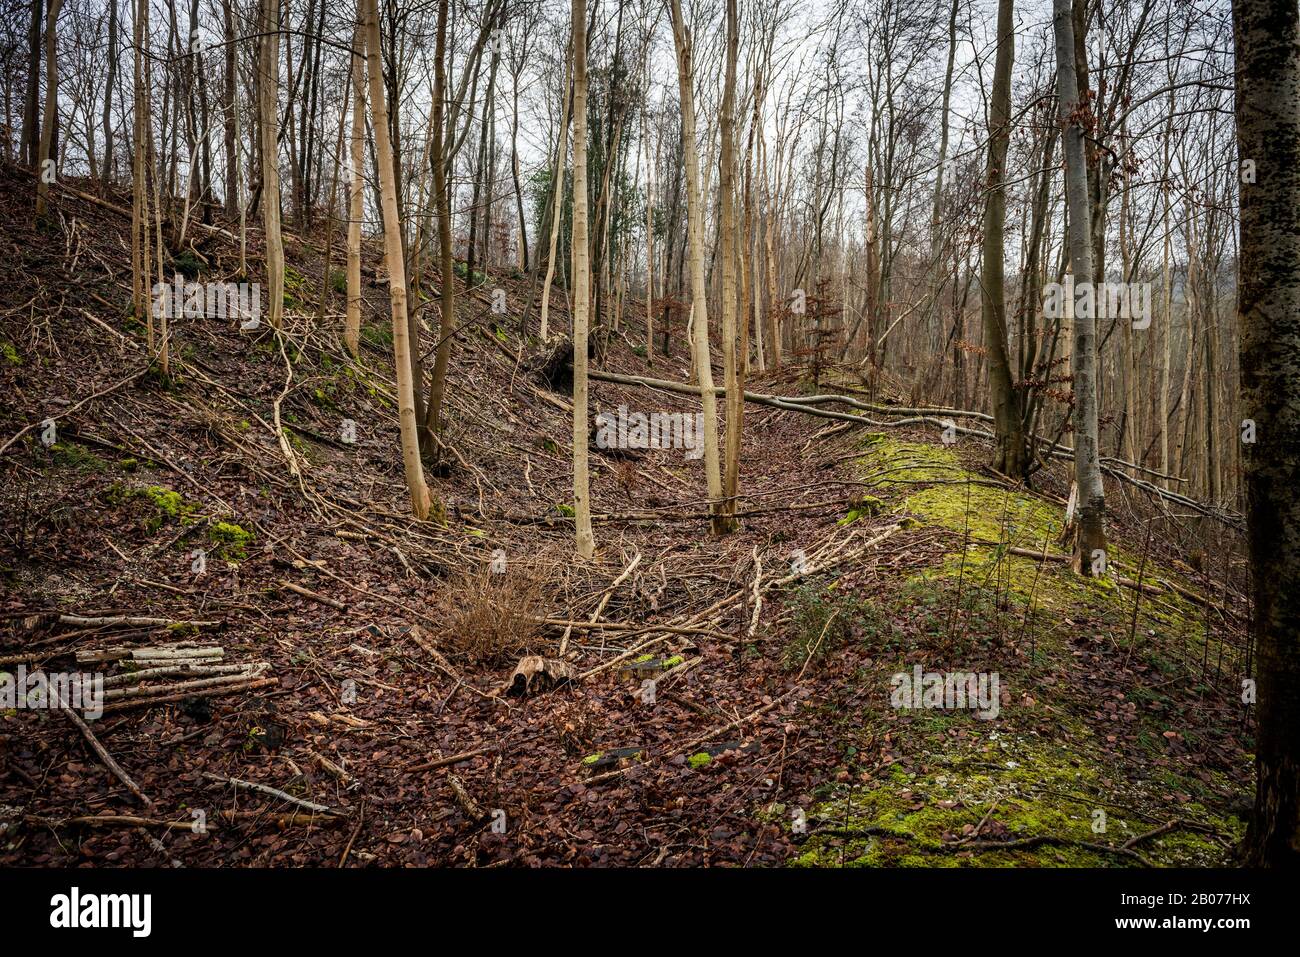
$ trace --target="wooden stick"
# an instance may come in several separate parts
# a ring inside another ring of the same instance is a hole
[[[489,746],[432,760],[411,766],[404,770],[411,772],[419,772],[433,770],[458,763],[476,756],[496,751],[496,746]]]
[[[279,684],[279,679],[274,677],[251,680],[246,683],[171,694],[155,697],[138,698],[106,704],[103,709],[106,714],[139,707],[147,707],[175,703],[188,698],[202,698],[227,695]]]
[[[345,611],[348,606],[343,602],[287,581],[281,581],[281,587],[314,601],[327,605],[341,611]]]
[[[337,811],[327,806],[311,802],[292,796],[285,792],[267,785],[224,776],[210,772],[201,772],[201,777],[220,783],[228,784],[234,787],[246,789],[269,795],[314,812],[338,817],[346,816],[346,812]]]
[[[100,742],[83,719],[67,704],[60,691],[58,695],[58,704],[61,711],[79,730],[101,760],[126,788],[147,807],[152,807],[154,802],[137,785]]]

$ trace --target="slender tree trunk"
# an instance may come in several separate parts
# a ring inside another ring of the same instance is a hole
[[[132,0],[133,18],[133,99],[132,170],[132,250],[133,300],[136,319],[144,318],[146,325],[146,340],[149,353],[153,352],[153,311],[151,307],[147,242],[147,200],[145,156],[145,125],[151,121],[145,109],[143,60],[143,43],[145,24],[144,0]]]
[[[32,0],[32,10],[28,38],[28,71],[23,119],[21,151],[24,162],[35,167],[38,161],[40,137],[39,106],[39,82],[41,59],[42,18],[44,7],[42,0]]]
[[[1057,88],[1066,170],[1066,198],[1069,217],[1069,249],[1075,289],[1086,290],[1085,308],[1074,314],[1074,345],[1073,350],[1075,479],[1079,492],[1079,531],[1076,548],[1076,563],[1081,574],[1088,575],[1105,567],[1105,499],[1099,460],[1096,361],[1096,329],[1092,247],[1084,135],[1086,104],[1080,104],[1076,73],[1071,0],[1054,0],[1054,23],[1057,64]],[[1068,290],[1065,299],[1067,315],[1073,313],[1074,290]]]
[[[573,341],[574,345],[573,420],[573,486],[577,557],[590,560],[594,554],[594,536],[592,531],[588,466],[588,335],[590,284],[590,268],[588,248],[586,14],[585,0],[572,0],[572,28],[574,140],[573,207],[572,241],[574,265]]]
[[[262,201],[266,251],[265,255],[268,280],[268,322],[277,331],[282,324],[285,267],[281,229],[281,204],[277,138],[278,118],[280,0],[261,0],[261,41],[259,73],[259,125],[262,173]]]
[[[1241,328],[1241,406],[1256,428],[1256,441],[1244,448],[1249,543],[1252,562],[1258,710],[1256,748],[1257,786],[1254,815],[1243,846],[1248,865],[1295,868],[1300,862],[1300,682],[1300,497],[1300,451],[1295,438],[1300,432],[1300,337],[1295,320],[1300,313],[1300,17],[1294,0],[1234,0],[1237,128],[1239,158],[1255,160],[1256,180],[1241,186],[1238,316]]]
[[[416,385],[411,369],[410,350],[419,346],[409,338],[406,275],[394,170],[395,159],[389,135],[389,118],[380,52],[377,0],[361,0],[369,78],[369,90],[383,213],[386,261],[388,270],[402,457],[413,514],[421,521],[429,517],[431,505],[430,493],[426,485],[421,460],[414,392]]]
[[[109,0],[108,47],[108,65],[102,121],[104,140],[104,158],[101,171],[101,181],[105,188],[111,183],[114,169],[114,138],[112,120],[112,110],[113,96],[117,81],[118,67],[119,0]]]
[[[435,48],[435,73],[431,121],[434,140],[431,148],[433,189],[438,221],[441,290],[439,339],[426,413],[425,425],[434,435],[441,430],[441,412],[445,391],[455,318],[454,269],[448,172],[446,166],[449,145],[445,133],[444,107],[446,92],[446,59],[447,21],[449,0],[440,0]]]
[[[737,267],[735,154],[734,144],[736,64],[739,40],[735,0],[726,0],[726,65],[720,123],[721,140],[719,182],[722,338],[726,395],[725,471],[723,477],[723,501],[713,524],[715,534],[728,534],[738,527],[735,517],[744,401],[740,382],[736,343],[737,335]]]
[[[364,211],[364,180],[363,176],[366,96],[364,40],[360,23],[354,28],[353,53],[351,58],[352,114],[348,176],[348,220],[347,241],[346,308],[344,332],[345,346],[353,356],[358,356],[361,321],[361,230]]]
[[[519,110],[518,106],[519,94],[519,74],[513,74],[512,94],[511,161],[511,172],[515,194],[519,233],[518,242],[519,266],[522,272],[527,273],[530,269],[530,260],[526,217],[520,177],[520,162],[518,148]]]
[[[1010,130],[1011,83],[1014,55],[1014,0],[1000,0],[997,25],[998,39],[989,113],[989,148],[986,173],[987,182],[982,255],[982,315],[997,446],[992,467],[1016,479],[1026,477],[1029,462],[1023,426],[1022,395],[1013,379],[1008,348],[1004,279],[1006,188],[1006,167]]]
[[[566,66],[564,85],[564,103],[555,163],[551,181],[552,197],[551,226],[546,273],[542,288],[539,335],[544,343],[548,338],[548,314],[550,293],[556,270],[556,256],[564,192],[564,174],[567,156],[567,135],[571,108],[570,69]]]
[[[648,109],[642,108],[642,134],[647,163],[646,207],[646,289],[645,293],[646,361],[648,368],[653,368],[654,356],[654,301],[655,297],[654,270],[655,247],[654,242],[654,200],[655,190],[654,169],[658,154],[657,149],[652,152],[650,144],[648,121]],[[646,60],[645,85],[648,90],[649,68],[649,56]]]
[[[692,41],[682,13],[680,0],[671,0],[673,30],[677,54],[682,120],[682,132],[688,207],[688,233],[692,304],[691,328],[693,361],[696,381],[700,388],[704,421],[704,462],[710,507],[716,525],[723,496],[719,457],[717,411],[710,355],[707,307],[708,294],[704,272],[704,208],[696,134]]]
[[[45,43],[46,49],[46,92],[37,166],[38,173],[35,212],[38,219],[45,215],[50,182],[58,163],[53,153],[58,120],[57,88],[58,84],[57,37],[56,25],[63,0],[50,0],[47,10]]]

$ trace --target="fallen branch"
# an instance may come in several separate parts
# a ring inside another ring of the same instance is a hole
[[[346,816],[346,812],[335,810],[327,806],[297,798],[283,791],[267,785],[224,776],[210,772],[201,772],[202,777],[219,783],[228,784],[239,789],[251,790],[274,797],[316,813],[340,817]]]
[[[280,586],[303,597],[329,606],[344,612],[348,606],[343,602],[316,592],[291,582],[281,581]]]

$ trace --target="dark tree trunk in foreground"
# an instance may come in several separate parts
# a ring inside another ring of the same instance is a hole
[[[1300,866],[1300,498],[1295,491],[1300,483],[1300,17],[1295,0],[1236,0],[1233,5],[1237,70],[1236,91],[1239,158],[1255,162],[1255,181],[1241,184],[1239,315],[1241,326],[1241,403],[1244,416],[1256,424],[1256,441],[1243,448],[1252,567],[1258,685],[1257,778],[1255,813],[1245,841],[1245,859],[1251,866]]]

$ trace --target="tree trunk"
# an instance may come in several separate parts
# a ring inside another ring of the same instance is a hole
[[[1238,316],[1241,327],[1241,402],[1244,414],[1256,424],[1256,442],[1245,446],[1244,454],[1250,554],[1252,559],[1258,707],[1256,751],[1257,785],[1254,815],[1243,846],[1248,865],[1295,868],[1300,862],[1300,674],[1300,501],[1294,492],[1300,483],[1300,453],[1295,438],[1300,432],[1300,338],[1295,321],[1300,312],[1300,18],[1294,0],[1235,0],[1233,5],[1236,58],[1236,126],[1240,157],[1257,163],[1256,181],[1241,184]]]
[[[1077,315],[1073,309],[1075,290],[1067,288],[1064,299],[1067,313],[1074,321],[1073,359],[1075,480],[1079,491],[1079,531],[1075,553],[1076,566],[1082,575],[1092,575],[1094,567],[1101,572],[1105,562],[1105,500],[1099,461],[1096,362],[1096,342],[1095,295]],[[1076,75],[1072,7],[1070,0],[1054,0],[1054,17],[1059,113],[1063,129],[1063,149],[1066,162],[1066,199],[1069,218],[1068,244],[1075,288],[1093,293],[1093,264],[1084,132],[1087,103],[1080,103]]]
[[[40,135],[39,110],[39,79],[41,60],[41,45],[43,4],[42,0],[33,0],[28,39],[28,70],[21,139],[21,154],[25,163],[35,167],[38,159]]]
[[[361,229],[364,212],[363,197],[364,181],[363,177],[366,97],[364,40],[359,22],[354,30],[351,64],[351,82],[353,91],[348,186],[348,212],[346,292],[346,307],[344,333],[345,346],[353,356],[358,356],[361,319]]]
[[[261,42],[259,71],[259,125],[262,173],[262,203],[266,250],[265,255],[268,280],[268,323],[278,331],[282,322],[285,267],[281,230],[281,204],[277,138],[278,119],[280,0],[261,0]]]
[[[672,0],[672,22],[677,55],[688,213],[687,227],[690,261],[690,279],[692,303],[690,324],[693,360],[696,382],[702,390],[702,407],[704,418],[704,461],[710,509],[717,517],[723,496],[719,458],[716,396],[714,392],[709,340],[707,306],[708,293],[704,272],[704,209],[696,134],[692,41],[683,17],[680,0]]]
[[[410,350],[419,346],[410,341],[407,310],[405,266],[393,166],[395,161],[389,136],[388,109],[380,53],[377,0],[362,0],[362,8],[369,79],[369,90],[384,222],[385,254],[388,271],[402,457],[413,513],[420,521],[429,517],[431,502],[421,463],[414,393],[416,384],[411,371]]]
[[[743,410],[743,401],[736,344],[737,332],[737,253],[735,191],[735,148],[734,144],[736,64],[739,40],[735,0],[726,0],[726,64],[720,123],[721,143],[719,181],[722,336],[726,397],[725,472],[723,476],[723,501],[713,524],[714,534],[727,534],[737,529],[735,518]]]
[[[573,487],[576,534],[576,552],[579,558],[590,559],[594,554],[594,539],[591,521],[588,463],[588,333],[590,285],[590,266],[588,248],[587,172],[587,143],[586,0],[572,0],[572,24],[574,148],[572,245],[574,262],[573,339],[574,344],[573,421]]]
[[[434,435],[441,429],[441,414],[455,318],[454,269],[448,175],[446,167],[448,145],[445,134],[444,107],[446,91],[446,54],[448,0],[440,0],[435,48],[435,76],[431,109],[433,143],[431,148],[433,189],[438,221],[441,293],[439,338],[426,413],[425,426]]]
[[[564,174],[567,155],[567,135],[571,109],[570,68],[566,66],[563,96],[564,103],[555,163],[551,180],[551,225],[546,271],[542,289],[539,335],[544,343],[548,338],[548,314],[550,293],[556,270],[556,257],[564,190]]]
[[[57,41],[56,24],[63,0],[50,0],[47,10],[45,37],[46,54],[46,92],[39,147],[38,161],[36,165],[38,174],[35,213],[38,219],[45,215],[49,186],[54,177],[57,161],[53,155],[58,119],[57,89],[58,82]]]
[[[1004,278],[1004,246],[1006,199],[1006,167],[1010,130],[1011,82],[1014,57],[1014,0],[999,0],[997,48],[989,112],[989,147],[986,174],[987,186],[984,219],[982,261],[982,317],[988,365],[990,396],[994,414],[997,447],[992,465],[995,469],[1018,480],[1026,476],[1029,462],[1023,427],[1022,395],[1013,379],[1008,351]]]
[[[118,41],[119,21],[118,0],[109,0],[108,49],[108,66],[102,122],[104,138],[104,157],[101,170],[101,183],[106,187],[111,183],[114,166],[114,139],[112,121],[112,101],[118,73]]]

